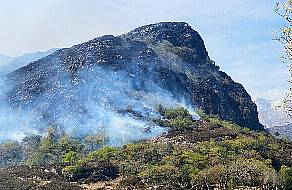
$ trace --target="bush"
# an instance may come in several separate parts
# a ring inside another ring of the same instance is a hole
[[[167,120],[163,122],[160,122],[160,124],[165,125],[168,127],[169,127],[177,129],[189,129],[193,128],[194,124],[192,120],[192,117],[186,109],[182,107],[174,108],[165,108],[160,105],[159,105],[157,109],[162,116]]]
[[[178,168],[172,165],[164,164],[166,165],[162,165],[156,166],[157,165],[152,165],[144,169],[138,176],[143,179],[144,183],[151,186],[164,186],[165,189],[172,187],[174,182],[176,182],[178,177],[179,177],[179,173]]]
[[[69,151],[69,152],[65,154],[63,159],[63,163],[74,163],[80,159],[80,155],[76,152],[72,151]]]
[[[6,165],[15,165],[20,163],[23,159],[22,148],[19,143],[10,141],[9,141],[0,145],[0,166]]]
[[[290,167],[288,167],[284,165],[282,165],[280,170],[279,172],[281,177],[281,181],[283,185],[282,184],[283,189],[292,189],[292,168]]]
[[[271,187],[272,189],[278,186],[279,184],[279,177],[274,169],[267,165],[263,162],[255,159],[243,159],[243,158],[231,163],[229,167],[230,185],[234,187],[242,185],[251,187],[262,186],[266,186],[264,185]]]
[[[168,126],[173,128],[182,129],[192,128],[193,124],[193,123],[190,119],[184,118],[174,118],[176,119],[171,119],[169,122]]]
[[[160,114],[163,116],[168,119],[185,118],[190,119],[192,118],[188,111],[184,108],[183,107],[179,107],[177,108],[160,108]]]
[[[101,149],[94,151],[91,153],[80,162],[97,161],[105,161],[110,160],[110,159],[115,157],[119,150],[118,148],[108,146],[106,147],[105,147]]]

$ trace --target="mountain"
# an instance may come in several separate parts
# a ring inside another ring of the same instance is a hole
[[[31,63],[7,75],[6,83],[11,87],[5,95],[6,103],[14,109],[29,114],[30,121],[26,122],[40,130],[49,126],[58,126],[73,134],[80,135],[99,131],[109,138],[110,144],[119,144],[155,136],[165,131],[151,122],[154,117],[158,115],[157,106],[161,105],[172,107],[179,105],[193,109],[199,108],[208,114],[215,115],[223,119],[231,121],[243,127],[247,127],[254,130],[264,130],[263,126],[259,123],[257,109],[250,96],[241,84],[235,82],[225,73],[220,70],[209,57],[201,36],[186,23],[180,22],[164,22],[140,27],[120,36],[106,35],[72,47],[58,50],[52,54]]]
[[[255,98],[255,100],[254,100],[257,106],[259,113],[259,115],[261,111],[265,111],[271,109],[272,109],[272,101],[267,99],[261,98]]]
[[[27,53],[23,55],[18,57],[12,58],[9,57],[5,63],[1,65],[1,64],[0,65],[0,73],[1,75],[6,74],[24,66],[31,62],[35,61],[52,53],[56,51],[58,49],[54,48],[47,51],[41,52],[38,51],[38,52]],[[1,63],[1,56],[0,58],[0,63]]]
[[[1,54],[0,55],[0,68],[3,64],[4,65],[14,59],[13,58],[13,57],[8,56]]]
[[[274,100],[274,101],[261,98],[256,98],[255,101],[257,105],[259,114],[259,119],[262,124],[268,128],[270,128],[280,126],[284,126],[288,124],[292,123],[292,120],[284,110],[280,108],[279,104],[280,100]]]
[[[278,137],[291,140],[292,138],[292,123],[290,123],[285,125],[279,126],[277,126],[269,128],[268,130],[277,137]]]

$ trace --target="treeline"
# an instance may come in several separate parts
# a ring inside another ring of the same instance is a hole
[[[21,142],[11,141],[7,141],[0,144],[0,166],[12,166],[24,164],[25,165],[47,165],[60,164],[70,162],[73,158],[77,159],[79,155],[86,155],[95,150],[102,148],[107,142],[107,137],[100,133],[86,136],[78,138],[73,137],[67,134],[63,131],[57,127],[49,127],[46,134],[44,136],[38,135],[33,135],[25,137]]]
[[[67,180],[83,183],[102,181],[109,183],[118,179],[118,183],[112,183],[114,189],[145,189],[153,187],[160,189],[230,189],[240,187],[256,187],[260,189],[292,189],[292,144],[285,140],[277,139],[267,132],[256,132],[238,126],[232,123],[208,116],[199,111],[202,119],[198,121],[194,120],[189,112],[183,108],[169,109],[159,106],[158,110],[162,117],[155,120],[156,123],[169,128],[169,133],[156,139],[125,145],[121,147],[103,147],[104,137],[93,136],[80,139],[75,139],[63,133],[50,129],[45,137],[29,137],[21,143],[9,142],[2,144],[0,158],[2,164],[11,164],[19,162],[30,165],[58,165],[62,167],[62,171],[60,175],[65,176]]]

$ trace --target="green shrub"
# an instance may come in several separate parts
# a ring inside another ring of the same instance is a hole
[[[23,159],[23,155],[22,148],[19,143],[10,141],[7,141],[0,145],[0,166],[7,165],[12,165],[19,164]]]
[[[88,157],[84,159],[87,161],[89,160],[93,161],[91,160],[105,161],[110,160],[110,159],[115,157],[119,150],[120,149],[113,147],[107,146],[103,148],[98,150],[94,151],[87,156]]]
[[[169,121],[169,125],[167,125],[173,128],[183,129],[190,128],[193,126],[193,122],[189,119],[187,118],[183,118],[177,117],[179,118],[172,119]]]
[[[70,166],[65,166],[62,170],[62,174],[67,177],[70,177],[78,174],[83,172],[83,168],[79,165],[68,165]]]
[[[144,169],[138,176],[143,179],[144,183],[145,183],[149,186],[160,186],[164,187],[165,190],[174,186],[173,183],[177,182],[179,177],[179,172],[178,168],[172,165],[164,164],[166,165],[161,165],[155,166],[157,165],[152,165]]]
[[[69,151],[69,152],[65,154],[63,159],[63,163],[74,163],[80,159],[80,155],[76,152],[72,151]]]
[[[193,120],[192,122],[192,117],[189,113],[188,110],[182,107],[174,108],[165,108],[160,105],[159,105],[157,109],[162,116],[166,119],[166,121],[158,122],[160,124],[164,125],[168,127],[174,128],[181,129],[193,128],[195,126]]]
[[[282,165],[280,170],[279,173],[281,177],[281,180],[283,189],[288,189],[286,190],[292,189],[292,168],[290,167],[288,167],[284,165]]]
[[[191,115],[189,113],[186,109],[182,107],[177,107],[179,108],[175,108],[163,109],[165,110],[161,113],[165,118],[169,119],[184,118],[191,119]]]

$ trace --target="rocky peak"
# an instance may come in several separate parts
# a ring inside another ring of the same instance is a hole
[[[190,56],[194,56],[197,58],[191,62],[200,62],[204,64],[208,58],[208,52],[207,52],[203,41],[201,37],[197,31],[193,30],[191,26],[184,22],[161,22],[161,23],[146,25],[133,30],[126,34],[121,36],[129,38],[146,41],[146,44],[150,40],[155,43],[160,43],[164,41],[169,41],[174,47],[179,47],[190,48],[184,53]]]

